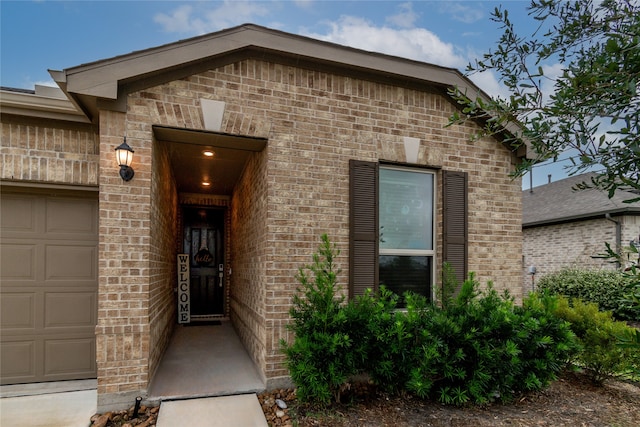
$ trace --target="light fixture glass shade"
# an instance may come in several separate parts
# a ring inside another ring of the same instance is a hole
[[[119,166],[123,166],[130,167],[132,162],[134,150],[126,143],[126,137],[124,137],[124,141],[121,145],[116,148],[116,158]]]
[[[120,174],[121,178],[125,181],[129,181],[133,178],[134,174],[134,170],[130,166],[132,162],[134,150],[126,143],[126,137],[124,137],[123,143],[115,149],[116,151],[116,159],[120,168]]]

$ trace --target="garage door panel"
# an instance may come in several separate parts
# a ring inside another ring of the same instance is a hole
[[[3,284],[10,280],[35,280],[36,274],[37,249],[35,244],[2,243],[0,250],[1,250],[0,265],[3,282]]]
[[[0,361],[0,374],[3,384],[15,382],[26,382],[36,377],[36,343],[33,339],[29,341],[11,341],[3,342],[0,351],[1,358]]]
[[[0,309],[1,329],[4,334],[9,330],[18,329],[35,329],[35,310],[36,296],[35,292],[13,293],[3,292],[0,298]]]
[[[97,223],[93,220],[96,216],[97,203],[93,200],[73,199],[47,199],[46,206],[46,233],[61,233],[68,236],[75,234],[87,234],[91,236],[95,235],[97,228]]]
[[[39,190],[12,189],[0,193],[2,228],[0,235],[0,279],[2,283],[0,290],[0,371],[2,384],[9,384],[92,378],[96,378],[95,329],[97,317],[97,269],[98,223],[96,194],[66,193],[62,196],[54,197]]]
[[[28,234],[32,234],[37,232],[37,223],[36,218],[37,212],[36,205],[38,201],[35,196],[11,195],[7,195],[2,197],[2,203],[0,206],[0,218],[1,230],[4,236],[8,236],[13,233]]]
[[[45,377],[65,375],[81,375],[84,373],[90,373],[95,371],[95,339],[91,338],[72,338],[68,339],[45,340],[44,345],[44,373]]]
[[[45,276],[46,280],[64,280],[66,285],[71,285],[78,281],[97,280],[97,249],[95,245],[80,246],[78,245],[46,245],[45,250]]]
[[[45,328],[68,327],[93,327],[96,323],[96,301],[97,297],[95,292],[47,292],[45,295]]]

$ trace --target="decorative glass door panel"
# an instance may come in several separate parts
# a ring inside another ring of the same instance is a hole
[[[191,318],[219,316],[224,314],[224,226],[224,211],[219,209],[205,208],[184,208],[184,224],[183,253],[189,254],[190,272],[191,283],[190,288]]]

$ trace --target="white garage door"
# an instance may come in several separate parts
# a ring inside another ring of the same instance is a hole
[[[90,378],[96,378],[95,331],[97,312],[97,279],[98,205],[96,193],[89,195],[55,191],[45,193],[17,191],[3,186],[0,204],[0,284],[0,376],[2,384],[10,384]]]

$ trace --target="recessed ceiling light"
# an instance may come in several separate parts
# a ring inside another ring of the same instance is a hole
[[[207,151],[203,151],[203,155],[207,157],[212,157],[214,156],[214,152],[209,150],[205,150]]]

